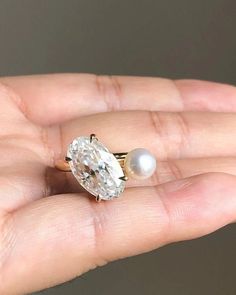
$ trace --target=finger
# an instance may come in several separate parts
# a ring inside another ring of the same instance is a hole
[[[59,74],[57,75],[50,75],[3,78],[0,79],[0,83],[9,88],[10,92],[14,91],[14,96],[17,100],[19,106],[28,118],[35,122],[45,125],[55,124],[63,121],[70,120],[82,115],[86,115],[101,112],[125,110],[182,111],[196,110],[203,111],[207,110],[212,111],[231,112],[236,110],[236,88],[232,86],[208,82],[188,80],[173,81],[168,79],[158,78],[136,77],[108,76],[100,76],[84,74]]]
[[[141,182],[133,181],[129,184],[133,186],[138,185],[144,185],[148,186],[153,185],[157,185],[168,182],[178,180],[185,178],[189,178],[189,177],[198,175],[213,172],[219,172],[224,173],[231,174],[236,176],[236,158],[230,157],[226,158],[222,157],[213,158],[198,158],[175,160],[176,159],[171,160],[163,161],[158,162],[156,172],[151,178]]]
[[[55,194],[84,192],[84,190],[78,183],[72,173],[63,173],[49,167],[45,167],[42,163],[35,161],[29,160],[22,163],[16,163],[16,166],[4,167],[0,173],[1,198],[0,199],[0,209],[9,212],[11,212],[35,200]],[[189,177],[205,173],[216,172],[228,173],[236,176],[236,158],[197,158],[195,159],[189,159],[158,161],[156,172],[151,178],[141,181],[130,179],[126,183],[126,187],[154,186],[159,185],[164,183]]]
[[[29,158],[23,163],[19,163],[15,162],[16,166],[4,167],[0,173],[1,198],[0,199],[0,209],[9,212],[11,212],[35,200],[55,194],[70,193],[77,193],[85,191],[78,183],[72,173],[63,173],[49,167],[46,167],[41,163]],[[189,177],[205,173],[216,172],[228,173],[236,176],[236,158],[198,158],[196,159],[189,159],[158,161],[156,172],[151,178],[141,181],[130,179],[126,183],[126,187],[134,187],[159,185],[164,183]]]
[[[236,176],[236,158],[230,157],[227,158],[221,157],[219,158],[198,158],[175,160],[177,159],[170,159],[166,161],[158,161],[156,171],[153,176],[147,179],[143,180],[139,180],[129,179],[126,183],[126,187],[153,186],[163,184],[167,182],[178,180],[206,173],[214,172],[218,172],[231,174]],[[50,191],[53,191],[55,193],[76,193],[84,191],[80,186],[76,180],[72,173],[61,173],[60,170],[56,176],[52,171],[48,185],[50,184]],[[63,183],[63,176],[66,177]]]
[[[3,280],[1,293],[28,293],[66,281],[88,270],[112,260],[149,251],[170,242],[195,238],[209,233],[236,220],[236,177],[231,175],[212,173],[166,184],[158,187],[136,188],[125,190],[124,197],[114,201],[97,203],[82,195],[63,195],[44,199],[35,202],[7,217],[4,222],[4,229],[1,255]]]
[[[49,130],[48,137],[50,141],[50,146],[53,150],[56,157],[62,157],[65,153],[68,145],[75,137],[95,133],[100,141],[104,143],[112,152],[127,152],[138,147],[143,147],[148,149],[156,156],[158,160],[186,158],[207,157],[234,156],[236,149],[236,138],[231,134],[236,134],[236,115],[231,113],[204,113],[200,112],[190,113],[172,113],[137,111],[128,111],[126,112],[120,112],[99,114],[83,117],[63,125],[59,130],[57,126]],[[56,139],[55,133],[58,134]]]
[[[81,188],[71,174],[62,173],[53,169],[52,155],[64,157],[68,143],[76,136],[97,132],[99,139],[109,146],[110,150],[115,152],[128,151],[136,147],[144,147],[149,149],[156,155],[158,162],[157,172],[150,180],[137,182],[129,181],[127,186],[143,186],[159,184],[178,178],[182,178],[206,172],[224,172],[234,174],[234,160],[222,158],[205,160],[201,159],[196,161],[193,157],[234,156],[236,148],[235,140],[233,136],[235,115],[231,114],[201,113],[183,113],[179,114],[171,113],[160,113],[152,118],[148,112],[119,112],[121,113],[95,115],[79,119],[62,127],[59,133],[57,128],[51,128],[43,143],[41,138],[27,141],[27,145],[21,140],[13,140],[7,139],[7,144],[2,141],[0,150],[2,155],[0,177],[0,182],[5,186],[0,199],[0,208],[11,211],[33,200],[53,194],[72,192],[80,192]],[[153,128],[153,119],[158,118],[157,123],[161,125]],[[61,153],[61,142],[63,146],[63,153]],[[187,126],[182,126],[183,122]],[[178,162],[178,158],[183,159]],[[116,135],[114,138],[114,130]]]

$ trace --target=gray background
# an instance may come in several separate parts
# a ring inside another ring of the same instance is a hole
[[[120,0],[39,0],[35,1],[25,0],[0,0],[0,75],[13,75],[55,72],[87,72],[113,74],[146,75],[180,78],[192,78],[205,79],[236,84],[236,0],[230,0]],[[207,237],[193,241],[167,246],[151,253],[117,262],[91,272],[67,284],[39,293],[44,295],[61,294],[111,295],[122,294],[202,295],[236,295],[236,260],[235,256],[236,242],[236,226],[230,226]]]

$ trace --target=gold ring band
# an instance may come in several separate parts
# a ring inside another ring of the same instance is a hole
[[[90,193],[95,196],[97,201],[104,200],[110,200],[119,197],[125,187],[125,183],[129,177],[140,180],[150,177],[154,172],[156,168],[156,159],[149,151],[143,148],[138,148],[131,151],[130,152],[112,153],[100,142],[98,140],[94,133],[89,136],[82,136],[75,138],[69,146],[64,160],[58,160],[54,166],[59,170],[65,172],[72,172],[73,174],[80,184],[83,187]]]

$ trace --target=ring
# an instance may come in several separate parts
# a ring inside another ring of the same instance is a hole
[[[90,193],[95,196],[97,201],[106,200],[111,200],[119,197],[124,190],[126,181],[130,178],[141,180],[148,178],[153,175],[156,169],[156,159],[149,151],[143,148],[137,148],[128,152],[116,153],[112,153],[100,142],[98,140],[95,134],[91,134],[90,136],[81,136],[76,138],[69,144],[66,156],[64,160],[59,160],[56,164],[56,168],[65,172],[72,172],[74,176],[82,187]]]

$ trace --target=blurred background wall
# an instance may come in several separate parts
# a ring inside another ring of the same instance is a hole
[[[36,1],[24,0],[0,0],[0,76],[59,72],[91,72],[101,74],[144,75],[177,78],[196,78],[236,84],[236,0],[82,0],[40,0]],[[110,264],[86,274],[72,282],[38,293],[44,295],[62,294],[103,295],[129,294],[194,295],[236,295],[236,259],[235,255],[236,243],[236,225],[231,225],[203,239],[170,245],[153,252]]]

